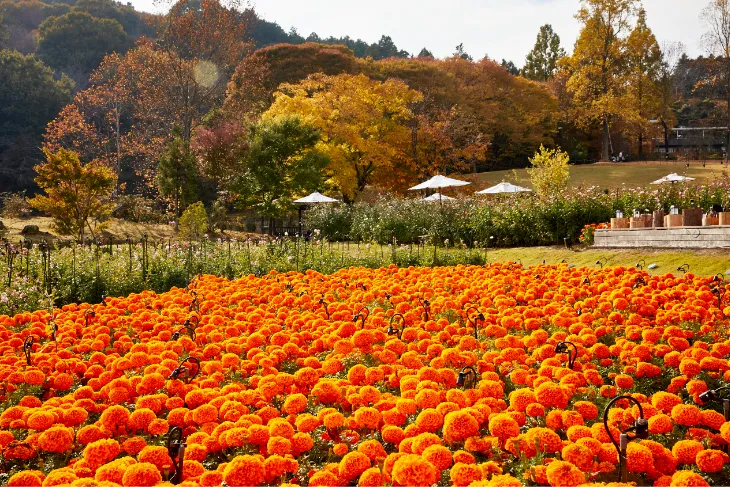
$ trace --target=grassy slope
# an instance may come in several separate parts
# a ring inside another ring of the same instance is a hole
[[[571,174],[570,185],[574,187],[583,186],[597,186],[603,188],[626,186],[630,187],[645,186],[656,180],[674,171],[678,174],[696,178],[698,183],[707,182],[722,176],[725,170],[723,165],[716,161],[708,161],[704,168],[700,162],[691,161],[688,169],[684,162],[676,161],[668,162],[604,163],[585,165],[571,166],[570,170]],[[482,189],[506,180],[515,183],[515,179],[511,170],[481,173],[477,175],[479,182],[476,189]],[[516,170],[519,185],[530,187],[530,179],[525,169]]]
[[[569,263],[573,263],[578,266],[596,267],[596,261],[600,259],[610,266],[634,266],[643,259],[646,266],[653,263],[658,265],[657,269],[648,272],[652,274],[659,274],[672,273],[676,275],[681,274],[676,268],[683,264],[689,264],[691,273],[707,276],[725,272],[730,269],[730,254],[725,250],[679,251],[670,251],[639,249],[600,249],[590,248],[573,251],[557,247],[535,247],[529,248],[500,249],[489,251],[489,262],[519,260],[526,266],[541,264],[543,260],[547,263],[558,263],[564,259]]]

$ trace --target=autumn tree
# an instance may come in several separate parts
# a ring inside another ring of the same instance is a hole
[[[636,0],[581,0],[582,6],[576,17],[582,25],[580,35],[576,42],[573,55],[567,61],[566,65],[571,74],[567,84],[568,91],[572,93],[573,116],[578,124],[587,127],[598,123],[602,128],[603,135],[601,156],[602,160],[608,160],[612,149],[610,134],[611,125],[615,119],[619,119],[625,111],[626,35],[630,27],[630,20],[635,8]]]
[[[224,119],[220,119],[208,127],[202,127],[197,131],[192,143],[192,147],[197,159],[200,175],[215,182],[219,190],[227,190],[244,168],[244,162],[250,146],[247,134],[241,123]]]
[[[650,119],[654,119],[660,111],[660,89],[659,80],[662,60],[661,51],[654,35],[646,23],[646,13],[644,9],[639,9],[636,24],[627,39],[626,52],[628,74],[627,78],[628,84],[627,102],[625,106],[629,115],[627,116],[629,128],[629,132],[637,137],[639,158],[643,158],[643,148],[645,136],[651,129]]]
[[[317,148],[320,141],[320,134],[319,130],[305,123],[297,116],[280,116],[258,123],[252,130],[250,149],[246,159],[246,167],[240,174],[236,175],[233,187],[244,207],[255,208],[262,216],[277,217],[284,211],[292,208],[292,202],[295,196],[309,193],[321,188],[325,169],[329,161],[325,153]]]
[[[566,55],[565,51],[560,45],[560,38],[553,30],[551,24],[546,24],[540,27],[535,44],[532,50],[527,54],[524,66],[521,73],[526,78],[537,81],[548,81],[553,77],[558,67],[558,61]]]
[[[388,189],[402,190],[406,182],[412,181],[416,170],[408,153],[411,139],[411,133],[407,124],[413,117],[412,104],[421,100],[423,96],[400,81],[390,80],[383,82],[373,81],[363,75],[343,75],[336,76],[314,75],[297,84],[283,84],[275,95],[275,101],[263,117],[264,122],[282,115],[299,115],[303,120],[321,131],[323,139],[321,147],[330,159],[329,169],[332,174],[332,179],[347,201],[351,201],[369,184]]]
[[[97,161],[83,165],[76,153],[61,148],[56,154],[45,150],[46,162],[36,166],[35,169],[38,174],[35,181],[45,194],[40,194],[28,201],[33,207],[52,217],[54,229],[62,235],[73,235],[80,241],[84,240],[87,228],[93,238],[103,221],[110,213],[114,206],[111,195],[116,183],[115,175],[110,169]]]
[[[72,77],[80,85],[85,84],[86,79],[93,69],[97,67],[106,55],[113,52],[123,53],[130,45],[129,39],[122,27],[116,20],[97,18],[83,12],[71,12],[59,17],[51,17],[45,20],[39,27],[39,41],[37,55],[52,68],[65,73]]]
[[[198,194],[198,175],[195,158],[190,149],[189,143],[182,138],[179,128],[175,127],[166,151],[160,157],[157,170],[157,182],[160,195],[171,199],[176,217],[180,217],[182,211],[196,199]]]
[[[252,46],[247,40],[250,28],[248,18],[236,9],[237,4],[226,6],[219,0],[177,0],[165,16],[158,18],[158,43],[165,50],[172,51],[179,59],[199,63],[210,63],[201,69],[208,71],[214,70],[225,83],[235,68]],[[204,76],[211,76],[213,73],[200,73]]]
[[[562,151],[558,148],[549,150],[541,145],[539,150],[530,160],[532,167],[527,169],[532,183],[533,189],[537,195],[543,198],[556,195],[565,190],[570,177],[569,168],[569,157],[567,153]]]
[[[712,0],[703,10],[701,16],[708,28],[704,36],[704,41],[709,52],[716,57],[717,68],[714,83],[722,87],[724,93],[726,108],[726,126],[730,127],[730,0]],[[730,129],[726,133],[726,154],[725,163],[730,155]]]
[[[300,45],[282,44],[260,49],[244,59],[236,69],[228,88],[224,109],[233,117],[244,118],[244,114],[251,114],[252,119],[267,110],[273,100],[273,94],[281,83],[297,83],[316,72],[333,76],[341,74],[357,74],[362,70],[352,50],[342,46],[332,46],[308,42]]]

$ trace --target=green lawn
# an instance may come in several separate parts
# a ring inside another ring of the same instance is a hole
[[[535,247],[531,248],[497,249],[488,251],[489,262],[521,261],[523,265],[530,266],[545,263],[558,263],[564,260],[577,266],[585,266],[596,267],[598,260],[604,261],[607,266],[634,266],[643,259],[645,267],[653,263],[657,264],[657,268],[648,272],[652,274],[659,274],[672,273],[676,275],[682,275],[676,269],[683,264],[689,264],[691,272],[698,275],[710,276],[730,270],[730,256],[726,250],[674,251],[667,251],[648,249],[601,249],[589,248],[573,251],[558,247]]]
[[[597,186],[603,188],[645,186],[656,180],[673,172],[682,175],[696,178],[698,183],[708,182],[729,173],[719,161],[708,161],[704,168],[701,162],[691,161],[688,169],[683,161],[664,162],[605,163],[571,166],[570,171],[571,175],[570,184],[573,187]],[[480,190],[506,180],[519,185],[530,187],[530,179],[525,169],[516,170],[517,178],[516,182],[513,170],[487,172],[476,175],[479,181],[476,189]]]

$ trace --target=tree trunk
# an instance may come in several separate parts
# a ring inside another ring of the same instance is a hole
[[[668,153],[669,145],[669,135],[668,126],[665,120],[663,119],[662,118],[662,123],[664,135],[664,143],[665,155],[665,159],[669,159],[669,151]]]
[[[643,134],[640,133],[638,139],[638,156],[639,160],[642,160],[643,158]]]
[[[603,133],[602,152],[601,161],[610,161],[609,146],[610,142],[609,139],[610,135],[609,132],[609,128],[608,121],[604,119],[603,124]]]

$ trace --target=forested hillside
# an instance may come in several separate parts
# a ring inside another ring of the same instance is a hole
[[[339,190],[344,177],[351,178],[353,188],[383,180],[378,171],[407,182],[434,171],[470,171],[524,167],[540,145],[564,147],[575,161],[608,158],[608,153],[623,151],[640,158],[653,150],[653,143],[677,125],[718,126],[727,124],[726,90],[718,77],[724,58],[688,58],[679,44],[659,46],[638,3],[620,17],[622,38],[602,39],[590,29],[606,10],[618,7],[592,0],[578,14],[585,26],[571,56],[566,56],[559,37],[548,24],[540,29],[534,46],[520,69],[511,61],[472,57],[461,43],[447,59],[434,59],[425,46],[418,54],[402,51],[386,34],[375,42],[310,34],[305,37],[292,28],[288,32],[271,19],[260,19],[254,10],[241,11],[214,0],[180,0],[164,15],[150,15],[113,0],[44,1],[36,0],[2,0],[0,31],[0,191],[34,190],[34,165],[43,159],[42,148],[53,151],[63,148],[77,152],[83,162],[99,161],[113,168],[119,179],[119,191],[156,194],[161,156],[174,146],[190,156],[191,191],[209,202],[228,186],[231,173],[245,170],[255,132],[283,117],[299,117],[326,139],[339,137],[340,149],[330,146],[324,180]],[[341,106],[350,116],[339,121],[352,131],[338,134],[321,119],[321,106],[294,106],[299,90],[324,100],[345,85],[380,93],[383,106],[398,98],[395,82],[418,94],[398,107],[400,119],[373,106]],[[605,87],[586,84],[603,58],[606,62]],[[376,141],[384,151],[365,146]],[[357,139],[357,133],[367,133],[366,140]],[[600,50],[609,42],[608,55]]]

